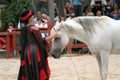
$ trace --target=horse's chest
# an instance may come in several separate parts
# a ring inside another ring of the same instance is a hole
[[[118,31],[114,32],[111,39],[112,43],[112,47],[115,48],[120,48],[120,31],[116,32]]]
[[[120,50],[120,38],[115,38],[117,39],[114,38],[112,42],[112,48],[119,48]]]

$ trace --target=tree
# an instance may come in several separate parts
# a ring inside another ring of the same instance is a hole
[[[48,1],[49,11],[50,21],[53,22],[54,22],[54,7],[53,6],[54,0],[49,1],[51,0]]]
[[[60,11],[59,16],[63,16],[64,18],[64,11],[65,3],[70,0],[54,0],[54,1],[57,5],[59,9],[59,13]]]
[[[0,17],[2,21],[2,26],[0,28],[1,31],[5,29],[6,28],[8,23],[11,22],[14,24],[14,27],[17,27],[17,24],[19,20],[20,14],[23,10],[25,7],[29,9],[32,9],[32,5],[31,0],[2,0],[1,3],[6,5],[4,12],[3,11]]]

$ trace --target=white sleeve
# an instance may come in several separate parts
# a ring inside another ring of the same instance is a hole
[[[46,23],[44,23],[43,26],[43,28],[48,28],[48,24]]]
[[[18,27],[19,30],[21,28],[21,24],[19,20],[18,24],[17,28]]]
[[[107,4],[106,0],[102,0],[102,4],[104,5],[108,5]]]
[[[92,7],[95,3],[95,0],[91,0],[90,6],[91,5]]]

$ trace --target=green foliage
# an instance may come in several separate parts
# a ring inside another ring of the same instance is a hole
[[[7,4],[12,1],[10,0],[0,0],[0,4]]]
[[[31,0],[1,0],[3,1],[0,0],[1,2],[2,3],[6,5],[4,12],[3,11],[1,15],[0,16],[0,17],[2,21],[2,27],[0,27],[0,29],[1,31],[5,29],[6,28],[8,23],[11,22],[14,24],[14,27],[18,27],[17,26],[21,12],[25,9],[24,8],[32,9],[32,5]]]

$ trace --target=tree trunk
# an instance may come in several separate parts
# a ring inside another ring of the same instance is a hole
[[[62,7],[64,7],[63,0],[55,0],[56,5],[57,4],[59,11],[59,16],[64,16],[63,11],[64,8]]]
[[[118,5],[118,9],[120,9],[120,0],[118,0],[118,4],[116,5]]]
[[[50,21],[53,22],[54,22],[54,7],[53,6],[54,0],[48,0],[48,5],[49,11]]]

